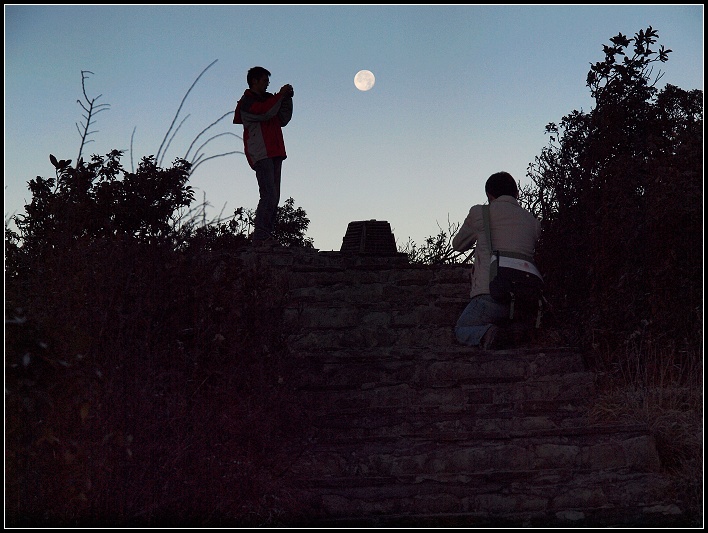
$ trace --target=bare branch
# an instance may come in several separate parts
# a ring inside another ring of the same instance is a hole
[[[223,132],[221,133],[213,136],[206,141],[196,150],[196,154],[201,154],[202,149],[213,140],[217,138],[225,135],[229,135],[234,136],[240,139],[242,138],[231,132]]]
[[[96,101],[103,95],[99,95],[93,99],[89,98],[86,92],[85,83],[88,74],[94,74],[90,71],[81,71],[82,77],[82,89],[85,100],[89,106],[87,108],[80,100],[76,100],[79,104],[87,113],[87,115],[81,115],[85,118],[85,123],[80,123],[83,128],[83,133],[78,123],[76,125],[81,137],[81,142],[77,159],[77,165],[79,164],[84,146],[91,141],[87,140],[88,136],[96,132],[98,130],[89,131],[92,121],[92,117],[111,106],[108,104],[96,104]]]
[[[136,129],[136,127],[135,126],[131,135],[130,144],[130,150],[131,168],[131,172],[134,172],[133,153],[133,142]]]
[[[191,91],[200,79],[209,68],[215,64],[219,60],[215,60],[203,70],[190,87],[187,92],[183,98],[170,126],[161,144],[156,156],[156,160],[159,160],[162,149],[176,121],[187,98]]]
[[[232,152],[228,152],[215,155],[209,157],[192,166],[190,171],[190,175],[198,166],[207,161],[213,159],[220,157],[236,154],[242,154],[245,152],[239,151],[230,151]]]
[[[165,156],[166,152],[175,136],[176,135],[183,124],[191,115],[189,113],[188,115],[184,117],[178,126],[173,133],[169,140],[167,144],[160,160],[158,164],[161,166]]]
[[[186,153],[185,154],[184,159],[188,160],[189,153],[196,142],[205,132],[225,118],[233,113],[231,110],[223,115],[218,119],[214,122],[202,130],[194,139],[190,145]],[[241,137],[238,138],[241,139]]]

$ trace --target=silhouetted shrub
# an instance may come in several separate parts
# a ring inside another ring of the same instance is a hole
[[[135,174],[122,171],[119,150],[104,157],[93,156],[91,164],[51,158],[57,170],[56,180],[38,177],[29,183],[33,197],[24,214],[15,218],[17,230],[6,229],[6,469],[6,524],[16,527],[263,525],[277,522],[277,511],[288,508],[288,490],[277,480],[280,470],[301,443],[303,411],[292,397],[289,385],[296,372],[285,347],[280,315],[286,286],[278,270],[243,262],[234,252],[248,243],[248,221],[242,208],[228,221],[198,227],[196,216],[189,218],[192,193],[187,183],[189,163],[179,160],[169,169],[161,169],[146,157]],[[280,213],[283,244],[312,246],[303,234],[310,220],[288,200]]]
[[[574,111],[557,124],[549,124],[550,143],[530,167],[528,175],[534,184],[523,192],[527,204],[543,221],[543,234],[538,250],[538,259],[547,281],[547,293],[566,318],[566,323],[578,325],[584,344],[604,350],[625,350],[630,343],[659,343],[695,354],[701,333],[702,249],[702,91],[686,92],[669,84],[659,93],[650,78],[653,63],[667,61],[670,50],[652,50],[658,34],[651,27],[629,39],[620,34],[604,47],[605,60],[592,66],[586,81],[597,104],[590,113]],[[631,44],[634,55],[624,55]]]

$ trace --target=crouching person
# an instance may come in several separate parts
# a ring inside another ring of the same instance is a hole
[[[490,289],[490,264],[495,268],[502,264],[496,251],[503,250],[504,255],[532,259],[541,233],[541,223],[528,211],[518,204],[518,188],[513,177],[508,172],[499,172],[490,176],[484,186],[489,205],[473,205],[452,242],[453,249],[462,252],[470,249],[476,244],[471,281],[470,301],[460,316],[455,327],[455,336],[460,343],[485,349],[494,349],[505,345],[504,330],[499,327],[509,322],[511,302],[492,297]],[[514,259],[528,265],[530,261]],[[535,269],[532,261],[530,266]]]

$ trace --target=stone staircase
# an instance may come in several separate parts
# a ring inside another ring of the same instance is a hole
[[[289,289],[284,310],[285,329],[291,333],[287,344],[301,371],[296,388],[312,423],[305,451],[291,464],[286,477],[299,492],[296,496],[316,511],[299,525],[331,527],[594,526],[662,526],[680,520],[681,510],[666,499],[666,482],[659,471],[659,459],[648,427],[592,423],[587,413],[595,392],[595,375],[586,369],[580,352],[568,347],[541,347],[488,352],[456,344],[452,327],[468,300],[469,266],[411,266],[403,256],[371,257],[327,252],[296,254],[273,251],[257,259],[287,272]]]

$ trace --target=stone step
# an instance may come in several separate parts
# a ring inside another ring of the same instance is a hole
[[[323,510],[321,516],[307,525],[317,527],[573,527],[654,526],[671,525],[681,513],[676,507],[665,505],[662,493],[667,484],[661,476],[653,472],[630,472],[625,469],[588,470],[548,469],[540,473],[534,470],[512,471],[497,470],[474,475],[453,475],[443,479],[395,479],[383,477],[353,480],[332,478],[320,481],[317,486],[303,487],[302,498],[317,501]]]
[[[465,411],[471,416],[476,416],[475,407],[482,405],[498,405],[501,409],[505,405],[521,402],[545,400],[553,400],[560,406],[566,403],[587,400],[594,393],[594,376],[589,373],[568,373],[527,382],[469,383],[446,387],[417,387],[404,383],[373,383],[363,386],[322,384],[315,388],[302,386],[309,400],[325,409],[336,411],[393,407],[410,410],[428,407],[438,408],[440,413]]]
[[[352,440],[390,439],[396,437],[410,439],[434,437],[442,441],[464,440],[474,436],[484,436],[490,438],[507,438],[533,434],[558,435],[570,430],[576,433],[589,427],[586,407],[575,403],[542,400],[530,402],[518,402],[507,404],[490,404],[471,409],[463,407],[456,407],[443,411],[437,408],[372,408],[363,413],[359,411],[313,413],[311,423],[316,432],[312,434],[329,442]]]
[[[405,377],[432,386],[439,386],[468,381],[479,383],[490,382],[518,381],[550,375],[585,372],[586,368],[581,354],[570,348],[517,348],[506,350],[486,351],[476,348],[457,345],[448,345],[440,347],[352,347],[337,349],[308,350],[291,348],[291,355],[298,358],[299,364],[307,366],[307,375],[315,382],[324,373],[329,384],[340,379],[349,383],[368,382],[367,373],[375,373],[378,382],[392,381],[386,375],[405,371]]]
[[[572,350],[556,349],[543,352],[530,350],[511,350],[503,352],[488,352],[462,347],[448,347],[439,349],[417,349],[383,348],[297,353],[299,376],[291,377],[291,386],[300,391],[300,396],[314,419],[313,424],[319,428],[365,436],[392,434],[405,428],[419,430],[423,428],[447,433],[459,430],[482,431],[484,427],[509,430],[514,427],[554,429],[567,426],[569,421],[585,416],[585,406],[594,393],[594,374],[586,371],[581,356]]]
[[[456,344],[453,326],[469,301],[470,265],[411,265],[402,257],[374,257],[339,253],[274,250],[268,253],[243,253],[239,259],[251,272],[274,272],[282,285],[283,337],[298,370],[288,380],[306,422],[305,435],[282,478],[303,511],[303,517],[291,517],[287,524],[309,527],[571,527],[654,526],[681,521],[681,511],[667,502],[666,478],[659,474],[657,448],[646,425],[601,425],[592,423],[588,413],[595,394],[595,376],[587,370],[581,354],[568,348],[531,347],[526,350],[485,351]]]
[[[636,426],[615,426],[611,428],[586,425],[552,433],[542,430],[529,430],[524,434],[514,436],[500,432],[457,434],[454,439],[442,439],[433,434],[394,436],[388,439],[380,438],[363,439],[351,438],[326,439],[314,437],[310,446],[291,467],[291,475],[306,479],[351,478],[360,482],[362,477],[420,480],[431,479],[442,482],[449,476],[477,475],[497,471],[531,471],[539,475],[549,469],[585,470],[628,469],[640,472],[656,471],[660,466],[653,438],[644,427]]]
[[[366,349],[376,347],[436,347],[447,346],[455,344],[453,329],[450,325],[442,327],[438,326],[394,327],[378,325],[359,325],[355,327],[325,328],[300,328],[297,334],[289,336],[288,344],[291,348],[300,351],[307,351],[324,350],[338,348],[359,348]]]
[[[436,301],[434,305],[428,303],[395,306],[392,302],[386,302],[375,304],[363,304],[359,305],[343,304],[337,306],[323,305],[296,306],[288,303],[284,308],[283,320],[289,325],[307,328],[349,328],[370,324],[395,327],[415,327],[425,325],[436,325],[453,327],[459,315],[464,309],[467,304],[466,300]]]
[[[539,525],[560,524],[604,525],[639,524],[645,519],[649,525],[669,521],[677,509],[666,509],[662,492],[667,483],[658,473],[658,462],[653,441],[642,428],[586,428],[560,435],[540,434],[518,438],[454,441],[414,441],[403,447],[400,440],[350,443],[333,447],[318,443],[291,467],[290,475],[298,479],[302,501],[314,502],[319,510],[317,524],[344,525],[484,525],[530,525],[536,520]]]
[[[447,298],[456,301],[469,301],[469,281],[430,286],[422,279],[419,285],[404,281],[389,281],[377,279],[368,283],[358,277],[348,280],[325,285],[294,287],[291,279],[287,296],[294,303],[324,306],[328,305],[353,304],[399,303],[432,302]]]
[[[546,390],[542,399],[560,398],[564,390],[593,387],[594,374],[586,371],[581,355],[571,350],[527,350],[485,351],[474,348],[451,346],[427,348],[407,348],[390,347],[351,348],[310,352],[293,350],[291,355],[297,358],[301,376],[295,385],[304,390],[370,394],[370,391],[390,390],[395,397],[393,386],[405,386],[401,393],[406,396],[421,390],[464,391],[464,395],[471,394],[463,403],[469,404],[491,402],[495,396],[483,393],[499,385],[499,391],[509,390],[520,383],[533,388],[535,382]],[[513,392],[497,392],[497,403],[509,400],[532,399],[530,395],[513,396]],[[549,392],[554,381],[557,392]]]
[[[322,265],[290,264],[289,287],[295,289],[325,287],[329,288],[339,285],[347,285],[351,288],[352,281],[356,282],[357,288],[367,284],[397,284],[401,286],[451,285],[466,284],[469,291],[471,265],[439,265],[435,267],[411,264],[404,260],[393,262],[381,258],[379,262],[375,262],[373,258],[361,259],[358,265],[355,258],[344,259],[339,264],[329,261]]]
[[[414,328],[436,326],[452,329],[468,301],[461,299],[441,299],[434,302],[422,302],[412,303],[387,301],[361,304],[343,303],[336,305],[316,303],[287,303],[283,309],[283,322],[286,327],[313,330],[341,329],[374,326],[389,328]]]

